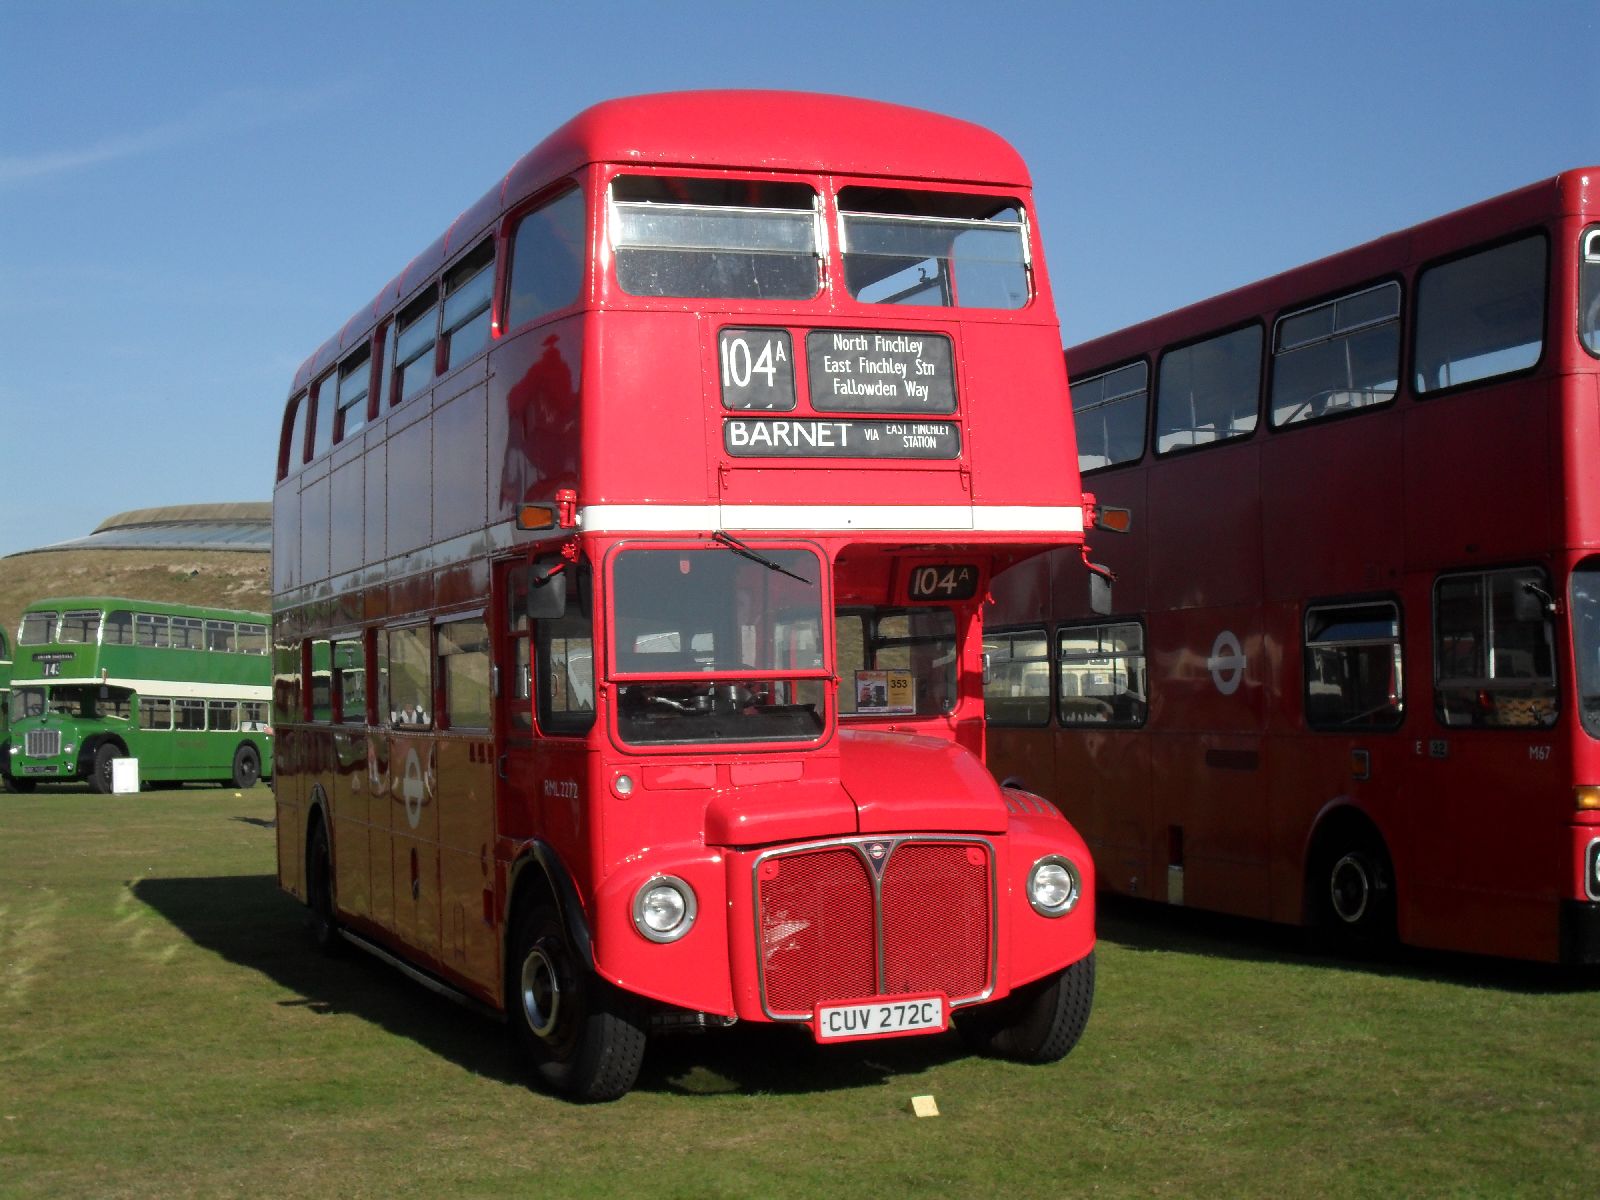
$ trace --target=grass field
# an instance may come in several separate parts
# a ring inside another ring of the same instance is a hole
[[[1551,969],[1412,954],[1381,964],[1303,954],[1292,931],[1137,907],[1102,911],[1096,1010],[1081,1045],[1060,1065],[1035,1069],[967,1057],[954,1036],[819,1051],[804,1034],[742,1026],[722,1034],[654,1043],[638,1090],[611,1106],[574,1107],[525,1088],[507,1061],[499,1028],[425,992],[364,955],[330,964],[309,949],[300,907],[275,889],[270,792],[195,788],[121,797],[58,792],[0,796],[0,1196],[201,1196],[588,1195],[614,1197],[1117,1195],[1591,1195],[1600,1154],[1600,987]],[[908,1101],[932,1093],[942,1115],[916,1120]]]

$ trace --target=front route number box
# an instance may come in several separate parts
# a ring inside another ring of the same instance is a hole
[[[818,1005],[814,1019],[814,1036],[818,1042],[918,1035],[941,1032],[949,1028],[948,1005],[942,994],[919,996],[899,996],[868,1001]]]

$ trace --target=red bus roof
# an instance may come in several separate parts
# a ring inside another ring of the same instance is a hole
[[[842,174],[1026,188],[1032,180],[1019,153],[1000,136],[971,122],[897,104],[825,94],[763,90],[707,90],[633,96],[604,101],[577,114],[522,157],[494,187],[469,208],[300,367],[293,390],[307,386],[455,253],[475,241],[505,212],[554,181],[592,163],[634,163],[690,169],[731,169]]]
[[[1145,355],[1161,348],[1359,284],[1485,240],[1561,216],[1600,217],[1600,168],[1583,166],[1298,267],[1070,347],[1066,352],[1069,372],[1075,377]]]

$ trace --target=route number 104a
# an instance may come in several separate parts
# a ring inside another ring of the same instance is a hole
[[[912,567],[907,597],[914,601],[949,601],[970,599],[977,593],[978,573],[976,566],[969,564],[931,564]]]
[[[777,329],[722,329],[719,339],[719,350],[722,399],[725,407],[732,409],[788,410],[795,406],[795,397],[791,345],[788,331]]]

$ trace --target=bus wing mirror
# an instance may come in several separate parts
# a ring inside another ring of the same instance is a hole
[[[1109,616],[1113,610],[1113,602],[1112,581],[1109,573],[1103,574],[1095,570],[1090,570],[1090,600],[1091,610],[1098,616]]]
[[[565,614],[567,605],[567,563],[561,559],[547,559],[535,564],[527,597],[527,615],[531,621],[546,620],[559,618]]]

